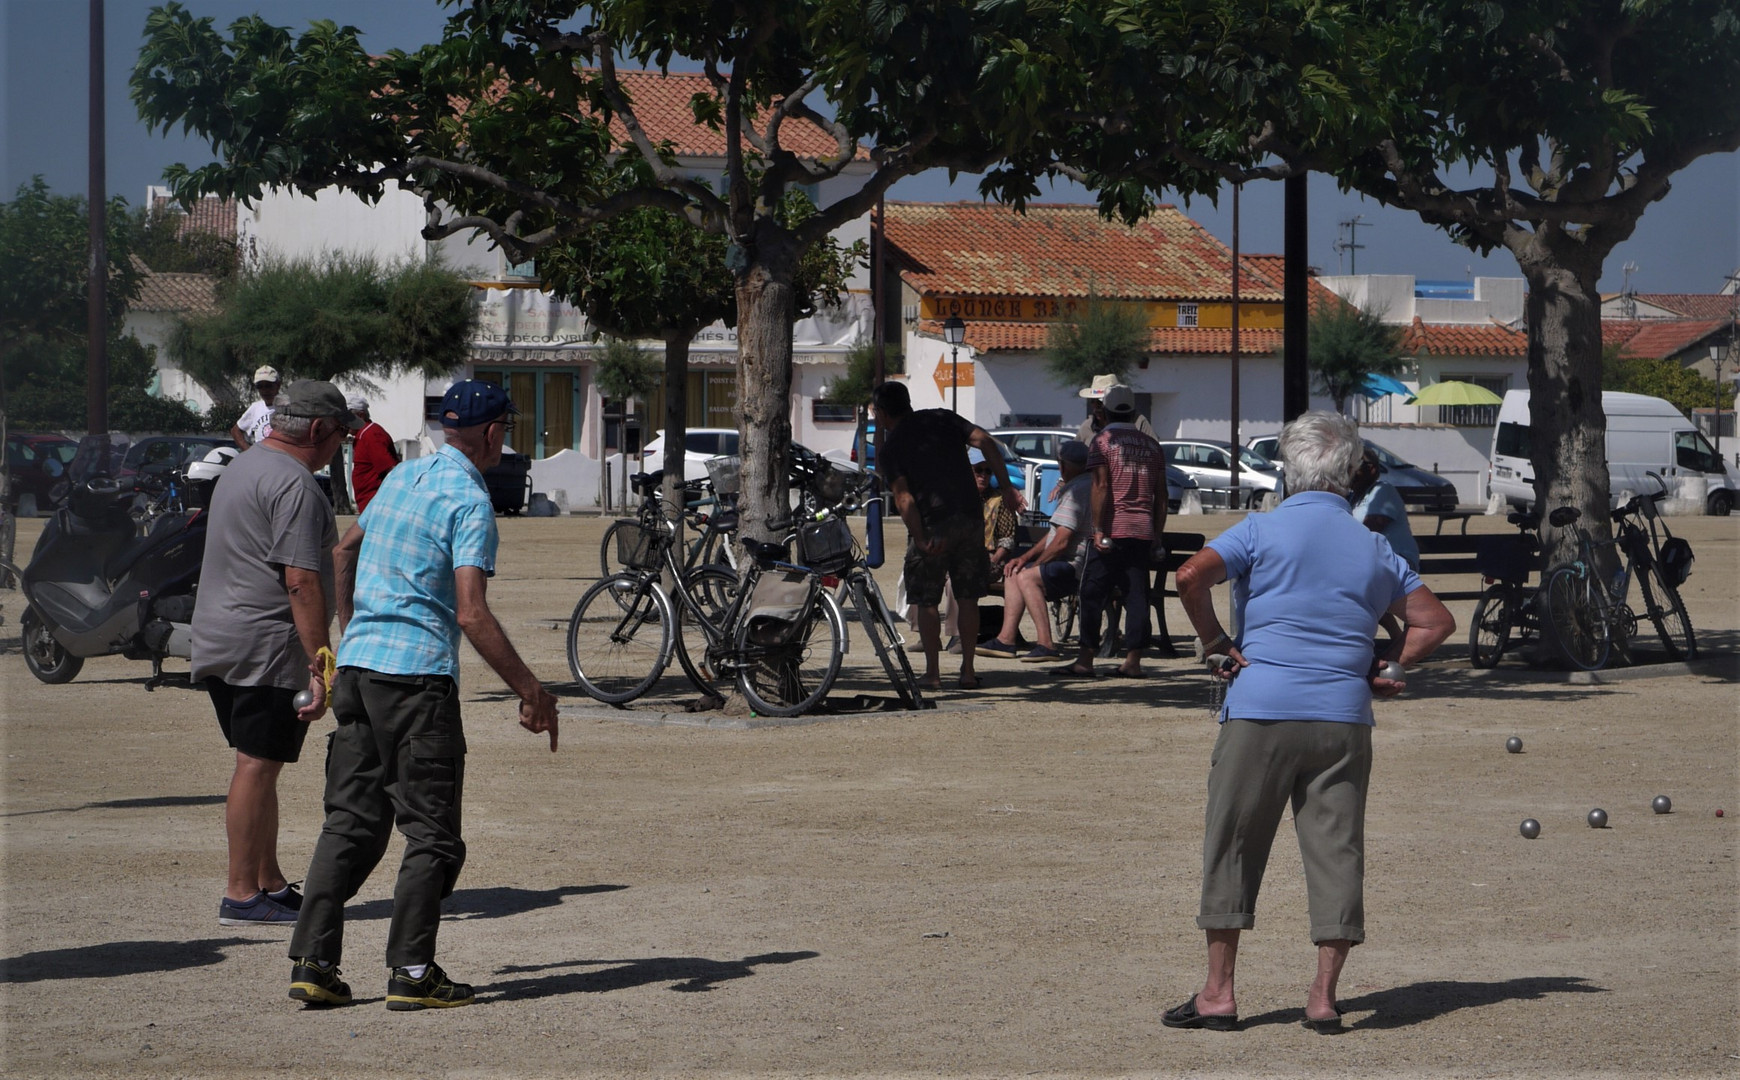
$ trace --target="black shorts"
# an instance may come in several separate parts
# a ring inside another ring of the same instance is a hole
[[[297,717],[293,701],[296,690],[267,686],[233,686],[214,677],[204,680],[227,744],[240,752],[256,758],[284,763],[297,762],[309,725]]]
[[[933,554],[922,553],[909,542],[903,568],[908,601],[913,605],[933,607],[940,603],[946,581],[951,585],[955,599],[960,602],[973,601],[988,594],[991,575],[989,553],[983,545],[983,522],[965,518],[956,518],[933,531],[932,536],[944,541],[943,551]]]
[[[1049,601],[1061,601],[1077,594],[1079,587],[1079,579],[1075,565],[1067,560],[1057,560],[1041,564],[1039,568],[1041,583],[1044,597]]]

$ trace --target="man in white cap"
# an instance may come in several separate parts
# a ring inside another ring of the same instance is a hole
[[[1104,401],[1107,393],[1115,386],[1123,386],[1117,375],[1096,375],[1090,386],[1078,390],[1078,396],[1089,401],[1090,414],[1078,428],[1077,438],[1082,442],[1091,445],[1095,436],[1111,421],[1106,412]],[[1152,437],[1156,437],[1148,418],[1137,413],[1134,423],[1138,430]]]
[[[356,511],[359,516],[374,496],[386,476],[401,460],[389,434],[383,427],[371,420],[369,402],[360,396],[353,395],[347,401],[347,407],[364,425],[354,436],[351,482]]]
[[[279,395],[280,379],[278,371],[270,366],[260,366],[254,374],[253,383],[260,398],[249,407],[230,430],[231,438],[239,449],[244,451],[264,440],[271,432],[271,413]]]

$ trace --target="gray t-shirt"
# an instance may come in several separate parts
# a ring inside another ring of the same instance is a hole
[[[1066,527],[1073,530],[1069,548],[1058,557],[1074,562],[1083,549],[1083,540],[1090,532],[1092,474],[1082,473],[1065,485],[1052,512],[1050,523],[1053,528]]]
[[[232,685],[301,688],[307,685],[309,661],[294,628],[284,571],[287,566],[320,572],[329,617],[333,610],[335,590],[332,551],[338,539],[332,508],[309,471],[297,460],[265,443],[241,454],[229,465],[214,489],[203,565],[192,627],[192,679],[214,676]]]

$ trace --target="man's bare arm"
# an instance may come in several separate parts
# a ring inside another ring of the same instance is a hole
[[[463,633],[484,660],[520,699],[519,716],[520,725],[533,732],[549,732],[551,752],[557,750],[558,724],[555,697],[545,690],[511,644],[487,603],[487,577],[480,567],[461,566],[455,569],[458,606],[458,622]]]
[[[334,550],[335,588],[335,604],[340,633],[343,633],[354,613],[354,601],[357,560],[364,534],[359,525],[353,524]]]
[[[286,565],[284,575],[294,626],[303,649],[312,663],[320,650],[330,647],[329,620],[320,572]],[[329,688],[320,674],[311,672],[308,690],[315,695],[311,704],[298,711],[298,718],[308,723],[317,719],[326,711]]]

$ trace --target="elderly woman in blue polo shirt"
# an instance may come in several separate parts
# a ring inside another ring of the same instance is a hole
[[[1335,987],[1350,946],[1363,941],[1363,822],[1371,756],[1372,698],[1396,696],[1405,686],[1405,667],[1429,655],[1454,631],[1454,619],[1382,535],[1368,530],[1352,516],[1346,494],[1364,450],[1356,424],[1335,414],[1311,411],[1285,427],[1280,438],[1290,494],[1273,513],[1250,515],[1211,542],[1176,572],[1181,601],[1218,675],[1229,682],[1209,775],[1199,927],[1207,933],[1208,973],[1202,990],[1163,1016],[1166,1026],[1232,1030],[1238,1026],[1234,979],[1239,934],[1255,925],[1256,901],[1268,855],[1283,812],[1290,801],[1307,882],[1311,940],[1318,946],[1317,970],[1306,1000],[1305,1027],[1328,1034],[1341,1030]],[[1241,632],[1229,638],[1214,610],[1211,588],[1230,578]],[[1373,661],[1373,635],[1385,612],[1396,614],[1408,627],[1386,656]]]

